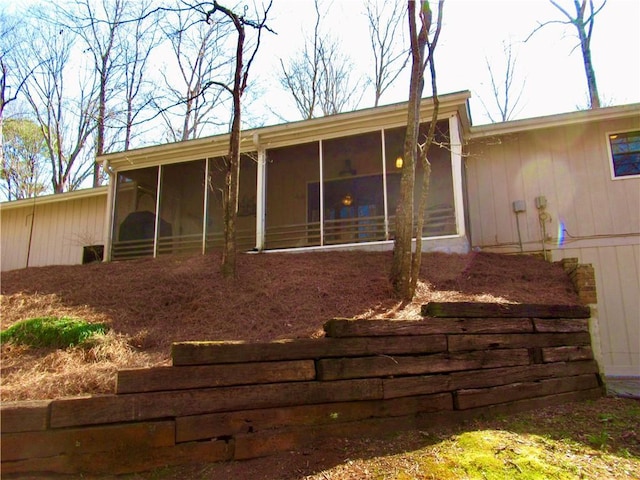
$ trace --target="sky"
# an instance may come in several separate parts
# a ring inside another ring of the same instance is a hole
[[[443,94],[467,90],[471,92],[470,108],[473,125],[491,123],[483,103],[490,108],[493,116],[498,117],[490,87],[490,79],[486,63],[490,61],[497,80],[502,80],[505,67],[504,44],[511,44],[517,59],[514,84],[514,96],[522,89],[522,96],[512,120],[574,111],[588,107],[588,96],[582,59],[574,27],[554,24],[542,28],[526,42],[527,38],[540,22],[562,18],[561,13],[546,0],[445,0],[442,34],[436,52],[436,60],[438,91]],[[312,0],[274,0],[267,25],[277,34],[265,33],[256,61],[250,72],[250,80],[254,95],[243,116],[250,126],[270,125],[301,119],[290,95],[279,86],[280,60],[286,61],[303,48],[304,39],[313,33],[315,14]],[[607,106],[640,102],[640,0],[610,0],[596,18],[592,41],[592,54],[602,105]],[[370,73],[372,61],[367,19],[364,14],[364,0],[320,0],[326,12],[321,28],[340,39],[344,51],[349,54],[354,64],[354,76]],[[403,102],[408,99],[408,69],[383,96],[380,104]],[[28,7],[35,0],[0,0],[1,7]],[[369,88],[357,108],[373,107],[373,90]],[[572,7],[572,0],[557,0],[562,6]],[[430,96],[430,88],[427,84],[423,96]],[[593,0],[599,6],[603,0]]]
[[[470,108],[473,124],[477,125],[491,122],[480,99],[491,109],[493,100],[486,61],[490,61],[497,79],[503,80],[502,72],[506,66],[502,45],[511,43],[513,51],[517,56],[514,85],[515,92],[521,84],[523,94],[513,119],[534,117],[585,109],[588,103],[585,73],[574,27],[554,24],[541,28],[529,41],[524,42],[540,22],[562,18],[561,13],[546,0],[445,0],[442,34],[436,52],[436,61],[438,90],[441,94],[467,90],[471,92]],[[606,106],[640,102],[640,0],[610,0],[596,18],[592,39],[592,57],[602,104]],[[302,47],[304,35],[313,32],[314,12],[312,0],[275,0],[268,25],[278,34],[265,36],[259,54],[260,58],[250,76],[268,93],[260,102],[265,106],[251,105],[263,112],[275,111],[289,120],[300,119],[291,99],[278,91],[277,73],[280,68],[280,58],[286,59]],[[327,12],[324,28],[337,36],[353,59],[355,71],[364,71],[371,58],[368,29],[362,0],[333,0]],[[408,76],[403,76],[382,98],[382,104],[406,101],[408,97]],[[374,105],[372,92],[360,102],[360,109]],[[282,123],[272,114],[265,124]],[[558,0],[563,6],[572,7],[572,0]],[[430,91],[427,85],[424,95],[429,97]]]

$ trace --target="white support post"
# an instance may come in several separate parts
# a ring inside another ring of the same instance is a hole
[[[204,178],[204,192],[203,211],[202,234],[202,254],[204,255],[206,252],[206,242],[207,228],[208,218],[209,210],[208,212],[209,198],[209,167],[210,159],[206,157],[205,161]]]
[[[386,165],[386,150],[385,131],[383,128],[381,131],[382,165],[383,187],[384,220],[385,240],[389,240],[389,227],[388,204],[387,186]]]
[[[323,184],[323,144],[322,140],[319,140],[319,176],[320,174],[319,190],[320,200],[319,198],[320,212],[319,218],[320,220],[320,246],[324,246],[324,197],[323,193],[324,189]]]
[[[109,181],[107,193],[106,211],[103,236],[104,247],[103,262],[109,262],[111,259],[111,247],[113,239],[113,229],[115,210],[115,192],[117,184],[117,174],[112,172],[106,159],[103,163],[103,170],[109,175]]]
[[[264,250],[266,238],[266,150],[257,144],[257,152],[258,156],[257,161],[257,174],[256,197],[256,249],[260,251]]]
[[[161,190],[162,170],[163,168],[161,164],[158,168],[157,189],[156,201],[155,224],[154,234],[153,257],[157,259],[158,253],[159,229],[160,227],[160,210]]]
[[[462,164],[462,139],[460,130],[460,126],[457,115],[453,115],[449,119],[450,146],[451,150],[452,175],[453,179],[454,206],[456,219],[456,227],[458,236],[463,236],[466,234],[465,221],[465,215],[463,195]]]

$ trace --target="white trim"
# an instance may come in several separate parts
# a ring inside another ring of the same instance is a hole
[[[608,131],[605,134],[605,138],[607,147],[608,157],[608,161],[610,169],[611,176],[611,180],[615,181],[631,179],[636,179],[640,178],[640,174],[633,175],[617,176],[615,174],[614,164],[613,157],[613,153],[611,149],[610,135],[615,134],[622,134],[632,132],[640,132],[640,128],[633,128],[629,129]]]
[[[382,250],[386,251],[392,249],[395,241],[393,240],[379,240],[381,241],[363,242],[349,243],[314,246],[299,247],[272,249],[265,250],[260,253],[301,253],[313,251],[341,250]],[[433,243],[439,242],[443,240],[464,239],[465,237],[461,235],[450,235],[430,237],[422,237],[422,244],[423,252],[426,252],[425,248],[428,242]],[[459,248],[460,253],[468,253],[468,244],[465,242],[464,252]],[[415,245],[416,239],[412,237],[412,245]],[[450,245],[446,245],[446,249],[449,249]],[[254,252],[246,252],[249,253],[256,253]]]

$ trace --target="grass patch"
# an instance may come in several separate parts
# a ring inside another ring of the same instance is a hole
[[[65,348],[82,344],[96,334],[104,334],[109,328],[104,324],[87,322],[82,320],[65,317],[38,317],[18,322],[0,333],[0,343],[9,342],[39,348]]]

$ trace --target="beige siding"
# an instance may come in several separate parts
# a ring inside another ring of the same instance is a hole
[[[600,337],[605,373],[609,375],[640,375],[640,178],[612,179],[606,134],[640,128],[640,116],[625,118],[509,133],[494,137],[475,138],[470,144],[467,165],[472,246],[486,250],[507,253],[519,253],[516,216],[512,208],[512,201],[525,200],[527,210],[519,216],[524,251],[542,251],[543,245],[540,223],[534,200],[538,196],[546,196],[550,220],[547,224],[547,239],[543,248],[551,252],[553,261],[576,256],[581,263],[593,263],[596,272]],[[566,229],[567,233],[562,239],[561,228]]]
[[[104,219],[106,208],[106,191],[102,190],[94,194],[81,196],[77,198],[69,197],[59,201],[53,201],[48,197],[43,197],[34,204],[30,202],[20,202],[18,206],[5,203],[0,211],[1,221],[1,270],[5,271],[27,267],[27,256],[29,257],[28,266],[75,264],[81,264],[84,246],[104,243]],[[32,218],[33,220],[33,230],[29,249],[29,240]]]

